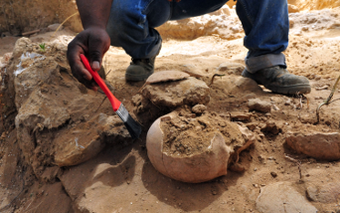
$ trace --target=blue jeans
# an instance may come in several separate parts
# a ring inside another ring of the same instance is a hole
[[[177,20],[201,15],[215,11],[222,7],[228,0],[181,0],[180,2],[164,0],[113,0],[109,21],[107,26],[107,30],[111,39],[111,45],[121,47],[133,58],[137,59],[146,58],[150,58],[156,55],[160,49],[162,40],[160,35],[154,28],[159,26],[170,20]],[[244,39],[244,46],[249,50],[245,60],[248,71],[252,73],[262,69],[278,65],[286,67],[285,56],[281,53],[288,47],[288,36],[289,26],[287,0],[238,0],[236,6],[237,13],[241,21],[246,35]]]

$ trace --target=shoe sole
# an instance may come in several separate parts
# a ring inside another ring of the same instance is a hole
[[[282,87],[265,87],[271,90],[274,93],[289,95],[307,94],[311,92],[311,88],[310,85],[296,85],[298,86]]]
[[[310,93],[311,92],[311,88],[309,84],[300,84],[302,85],[297,85],[286,87],[272,87],[263,85],[274,93],[288,95],[306,94]],[[243,71],[241,75],[246,78],[248,78],[254,80],[257,84],[262,85],[264,84],[259,83],[253,79],[251,77],[248,73],[248,72]]]

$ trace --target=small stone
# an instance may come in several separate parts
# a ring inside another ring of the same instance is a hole
[[[220,64],[218,68],[217,67],[217,71],[224,72],[228,72],[229,76],[231,74],[238,74],[240,75],[244,69],[245,67],[244,65],[239,63],[234,63],[227,62]]]
[[[277,123],[275,121],[271,120],[269,121],[267,121],[265,125],[261,130],[262,132],[269,133],[276,135],[281,131],[281,128],[277,126]]]
[[[313,201],[319,201],[318,198],[318,191],[317,187],[313,186],[308,186],[306,190],[307,197]]]
[[[47,27],[48,30],[51,31],[56,31],[60,25],[59,23],[54,23],[56,24],[52,24]],[[63,29],[63,26],[62,26],[58,29],[61,30]]]
[[[257,127],[257,123],[247,123],[246,126],[248,129],[252,131]]]
[[[288,9],[289,13],[294,13],[299,12],[299,8],[297,6],[290,4],[288,4]]]
[[[275,111],[281,110],[280,109],[280,108],[274,104],[273,107]]]
[[[289,98],[284,104],[287,106],[291,104],[291,100]]]
[[[205,105],[201,104],[198,104],[193,107],[192,108],[192,112],[197,114],[201,114],[208,109],[207,108]]]
[[[308,31],[309,29],[309,27],[308,26],[304,26],[300,29],[303,31]]]
[[[262,164],[264,162],[265,158],[263,156],[260,155],[259,154],[258,159]]]
[[[232,113],[231,116],[231,120],[234,121],[241,121],[246,122],[250,121],[252,114],[253,113]]]
[[[276,178],[277,177],[277,173],[276,172],[272,172],[270,173],[273,178]]]
[[[254,110],[259,112],[266,113],[270,112],[271,110],[271,104],[270,102],[261,100],[257,98],[253,99],[250,99],[248,102],[248,106],[250,111]]]

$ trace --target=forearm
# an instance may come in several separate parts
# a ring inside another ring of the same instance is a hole
[[[86,29],[90,27],[99,27],[105,29],[109,18],[111,8],[112,0],[76,0],[78,8],[81,18],[84,29]]]

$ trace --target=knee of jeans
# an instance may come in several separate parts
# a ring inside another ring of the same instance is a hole
[[[137,10],[135,11],[127,10],[121,9],[123,10],[115,10],[113,14],[111,10],[111,15],[109,19],[107,27],[107,31],[111,39],[111,45],[116,46],[121,46],[121,41],[128,39],[126,38],[134,39],[138,40],[138,38],[142,38],[145,33],[145,29],[149,27],[147,27],[147,21],[146,16]]]
[[[107,27],[107,31],[111,40],[111,45],[119,47],[121,47],[121,41],[124,36],[128,35],[127,29],[123,28],[124,24],[117,22],[113,23],[115,24],[110,24],[110,22],[109,22]],[[123,27],[118,27],[121,26]]]

